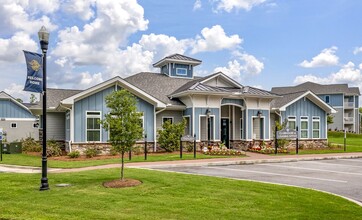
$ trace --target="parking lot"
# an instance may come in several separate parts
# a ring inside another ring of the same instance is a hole
[[[340,159],[328,160],[306,161],[275,163],[264,163],[248,165],[207,166],[180,167],[162,168],[158,168],[156,169],[194,174],[233,178],[238,179],[259,181],[297,186],[321,190],[340,195],[362,202],[362,158],[357,159]]]

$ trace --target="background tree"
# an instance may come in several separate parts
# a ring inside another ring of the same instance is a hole
[[[327,124],[332,124],[333,122],[334,116],[329,114],[328,116],[327,114]]]
[[[137,112],[137,108],[136,105],[137,101],[135,97],[129,92],[123,89],[114,92],[106,96],[106,105],[110,110],[109,114],[105,114],[105,119],[101,121],[103,128],[110,132],[110,142],[113,149],[121,155],[122,166],[121,167],[121,180],[124,181],[124,154],[131,150],[132,146],[136,143],[136,141],[142,138],[143,130],[140,122],[142,113]]]
[[[179,149],[180,145],[180,136],[184,134],[184,132],[186,124],[186,120],[185,119],[181,122],[172,124],[169,120],[165,121],[162,126],[163,130],[158,130],[158,134],[159,136],[158,141],[160,145],[160,147],[164,149],[168,152],[171,152]]]
[[[20,98],[16,98],[17,101],[21,103],[23,103],[23,100]]]
[[[30,93],[30,103],[35,103],[37,100],[36,96],[32,93],[31,95]]]

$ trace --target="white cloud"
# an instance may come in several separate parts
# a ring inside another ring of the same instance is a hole
[[[197,36],[192,50],[191,53],[193,54],[201,52],[210,51],[216,51],[226,49],[232,49],[236,48],[239,44],[241,44],[243,40],[237,35],[233,35],[229,36],[226,35],[224,30],[220,25],[216,25],[211,28],[206,28],[208,27],[203,28],[201,32],[202,36]]]
[[[338,65],[339,59],[335,54],[338,48],[334,46],[330,47],[332,48],[327,48],[321,51],[321,53],[311,59],[313,60],[311,61],[304,60],[302,63],[298,64],[302,67],[307,68],[321,67]]]
[[[36,42],[35,41],[31,39],[29,35],[23,32],[19,32],[14,34],[15,35],[8,39],[1,39],[0,37],[0,63],[5,62],[14,62],[12,63],[24,61],[25,63],[24,58],[25,60],[22,49],[23,50],[36,51],[38,47]]]
[[[106,65],[109,61],[108,59],[120,52],[120,47],[126,45],[128,37],[135,32],[145,30],[147,29],[148,21],[144,19],[144,9],[134,0],[124,1],[120,0],[116,1],[112,0],[104,0],[100,1],[97,1],[95,6],[97,9],[96,18],[90,23],[83,26],[82,30],[75,26],[59,31],[59,41],[56,47],[53,51],[53,54],[60,57],[68,57],[69,61],[79,65]],[[120,59],[116,62],[119,63]]]
[[[226,67],[218,67],[214,69],[214,72],[222,72],[235,80],[239,82],[241,81],[241,73],[243,69],[243,68],[240,63],[236,60],[233,60],[228,62],[228,66]]]
[[[200,9],[202,6],[201,0],[196,0],[194,4],[193,9],[194,11]]]
[[[96,2],[96,0],[81,0],[83,1],[75,0],[67,0],[62,6],[62,10],[70,14],[74,14],[81,18],[83,20],[88,20],[94,17],[95,13],[94,9],[91,7],[94,7]]]
[[[349,62],[341,68],[338,72],[330,74],[328,77],[320,77],[310,74],[302,76],[297,76],[294,81],[294,83],[298,84],[303,83],[309,81],[324,84],[349,83],[347,84],[355,85],[359,85],[362,87],[362,85],[361,65],[360,64],[359,68],[355,68],[355,64],[351,62]]]
[[[98,73],[94,74],[93,75],[88,72],[83,72],[79,75],[81,75],[80,87],[83,88],[87,88],[100,83],[104,81],[102,77],[102,73]]]
[[[362,52],[362,47],[356,47],[353,52],[354,56],[355,55],[359,53]]]
[[[19,85],[15,83],[13,83],[7,88],[3,90],[8,94],[9,94],[16,99],[19,98],[24,102],[29,102],[30,100],[30,95],[33,94],[37,97],[37,100],[39,100],[39,95],[38,93],[34,93],[23,91],[24,87],[24,85]]]
[[[214,73],[220,71],[224,73],[235,80],[239,82],[243,79],[241,78],[247,77],[253,75],[259,75],[264,68],[264,64],[261,61],[257,60],[254,56],[246,53],[237,53],[238,55],[239,60],[242,61],[241,63],[237,60],[229,61],[227,67],[218,67],[214,69]]]
[[[216,12],[221,11],[231,12],[233,9],[238,10],[243,9],[241,10],[249,11],[254,7],[262,4],[267,1],[265,0],[215,0],[214,3],[216,3]]]
[[[3,34],[9,34],[20,31],[30,34],[34,34],[38,32],[42,25],[46,26],[49,31],[56,30],[57,26],[51,22],[48,16],[42,14],[43,10],[47,5],[51,5],[48,12],[52,12],[58,9],[58,1],[49,1],[51,0],[44,1],[45,5],[42,5],[40,0],[32,1],[19,1],[3,0],[0,5],[0,27]]]

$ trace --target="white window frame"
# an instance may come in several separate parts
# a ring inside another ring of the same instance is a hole
[[[164,123],[164,119],[171,119],[171,124],[174,124],[174,117],[168,116],[163,116],[162,119],[162,126]]]
[[[85,141],[88,142],[101,142],[102,138],[102,128],[101,124],[99,129],[89,129],[87,128],[87,124],[88,118],[99,118],[97,119],[102,120],[102,112],[100,111],[86,111],[86,115],[85,130]],[[96,131],[99,130],[99,141],[88,141],[88,136],[87,134],[88,130]],[[88,115],[88,113],[99,113],[99,115]]]
[[[175,71],[177,72],[175,72],[177,76],[178,75],[183,76],[187,76],[188,71],[187,68],[179,67],[177,67]],[[178,73],[178,70],[185,70],[185,74]]]
[[[10,124],[10,128],[17,128],[17,123],[15,122],[11,122]],[[14,127],[12,126],[15,125]]]
[[[288,127],[288,128],[296,130],[297,122],[296,118],[298,117],[295,116],[288,116],[287,120],[288,124],[287,123]],[[294,128],[290,128],[289,123],[290,122],[294,122],[295,126]]]
[[[312,138],[315,139],[320,139],[320,134],[321,128],[320,124],[321,125],[320,121],[320,117],[318,116],[313,116],[312,119]],[[316,129],[314,127],[314,122],[318,122],[319,126],[318,127],[320,128]],[[318,131],[318,137],[314,137],[314,131]]]
[[[308,139],[309,137],[309,120],[308,116],[301,116],[300,119],[300,139]],[[302,122],[307,122],[307,129],[302,129]],[[302,131],[306,131],[307,133],[307,137],[302,137]]]

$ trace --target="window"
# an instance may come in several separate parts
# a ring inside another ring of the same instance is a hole
[[[190,116],[183,116],[183,117],[186,121],[185,132],[184,130],[185,135],[191,135],[190,119]]]
[[[183,75],[183,76],[187,75],[187,69],[185,68],[176,68],[176,75]]]
[[[300,128],[301,134],[301,138],[304,139],[308,138],[308,117],[304,116],[302,116],[301,119],[301,130]]]
[[[87,112],[86,115],[86,141],[88,142],[97,141],[101,141],[101,128],[100,124],[101,116],[101,112]]]
[[[296,117],[294,116],[289,116],[288,119],[288,128],[290,129],[294,129],[295,131],[296,127]]]
[[[173,117],[162,117],[162,124],[166,122],[166,121],[170,121],[171,124],[173,124]]]
[[[325,101],[328,105],[330,101],[330,96],[326,95],[328,96],[325,96]]]
[[[320,138],[320,118],[318,117],[313,117],[312,121],[313,123],[313,138]]]
[[[17,128],[17,123],[11,123],[10,126],[12,128]]]

